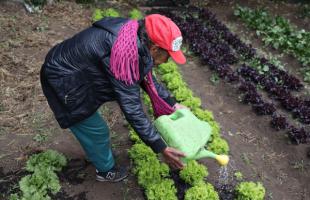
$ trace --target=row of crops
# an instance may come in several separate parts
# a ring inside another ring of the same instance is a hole
[[[294,144],[307,143],[310,141],[310,134],[306,128],[310,121],[310,100],[293,95],[292,92],[301,91],[304,86],[300,80],[283,69],[280,68],[264,57],[260,56],[252,46],[245,43],[228,29],[226,25],[219,21],[213,13],[207,9],[203,9],[193,8],[190,13],[186,12],[181,13],[173,11],[161,10],[159,11],[173,19],[181,29],[186,42],[190,45],[190,50],[201,58],[202,62],[210,66],[210,68],[218,73],[219,77],[234,85],[238,89],[242,96],[242,102],[251,105],[254,112],[260,115],[271,115],[270,125],[277,130],[287,130],[287,135]],[[264,90],[268,94],[268,98],[262,96]],[[289,120],[289,117],[296,118],[298,122],[294,120]],[[276,101],[280,105],[276,107]],[[281,111],[286,109],[287,113]],[[291,116],[286,117],[290,112]]]
[[[294,26],[288,20],[283,17],[279,16],[275,16],[270,15],[267,11],[263,9],[259,9],[253,10],[249,8],[245,7],[238,6],[235,10],[235,15],[237,16],[245,23],[251,28],[255,30],[257,35],[261,37],[263,42],[267,45],[269,45],[276,49],[279,49],[286,53],[290,54],[297,58],[303,66],[302,72],[304,77],[304,81],[310,82],[310,32],[308,32],[303,29],[299,30]]]

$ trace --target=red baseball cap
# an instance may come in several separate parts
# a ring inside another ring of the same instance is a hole
[[[159,14],[152,14],[145,17],[145,23],[146,31],[151,41],[155,44],[164,49],[168,51],[170,55],[176,63],[180,64],[184,64],[186,63],[186,59],[182,51],[181,50],[182,40],[183,40],[181,32],[177,25],[171,20],[171,19]]]

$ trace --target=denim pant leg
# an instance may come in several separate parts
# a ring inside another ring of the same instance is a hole
[[[114,166],[115,162],[113,157],[111,148],[110,144],[109,131],[108,127],[106,123],[101,116],[97,111],[91,116],[85,120],[74,125],[69,128],[73,133],[80,143],[86,153],[86,154],[90,161],[91,161],[98,171],[103,172],[110,170]]]

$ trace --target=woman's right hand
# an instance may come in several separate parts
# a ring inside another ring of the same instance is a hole
[[[164,157],[165,162],[170,166],[175,169],[181,169],[185,166],[184,165],[181,160],[182,157],[185,157],[185,154],[178,150],[171,147],[166,147],[163,151],[162,153]]]

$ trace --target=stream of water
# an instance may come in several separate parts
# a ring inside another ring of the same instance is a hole
[[[217,189],[221,200],[233,200],[234,198],[234,187],[236,183],[235,176],[234,178],[234,173],[237,171],[235,162],[234,160],[230,160],[227,166],[222,166],[218,171],[218,175],[219,173],[218,179],[216,183],[216,187]]]

